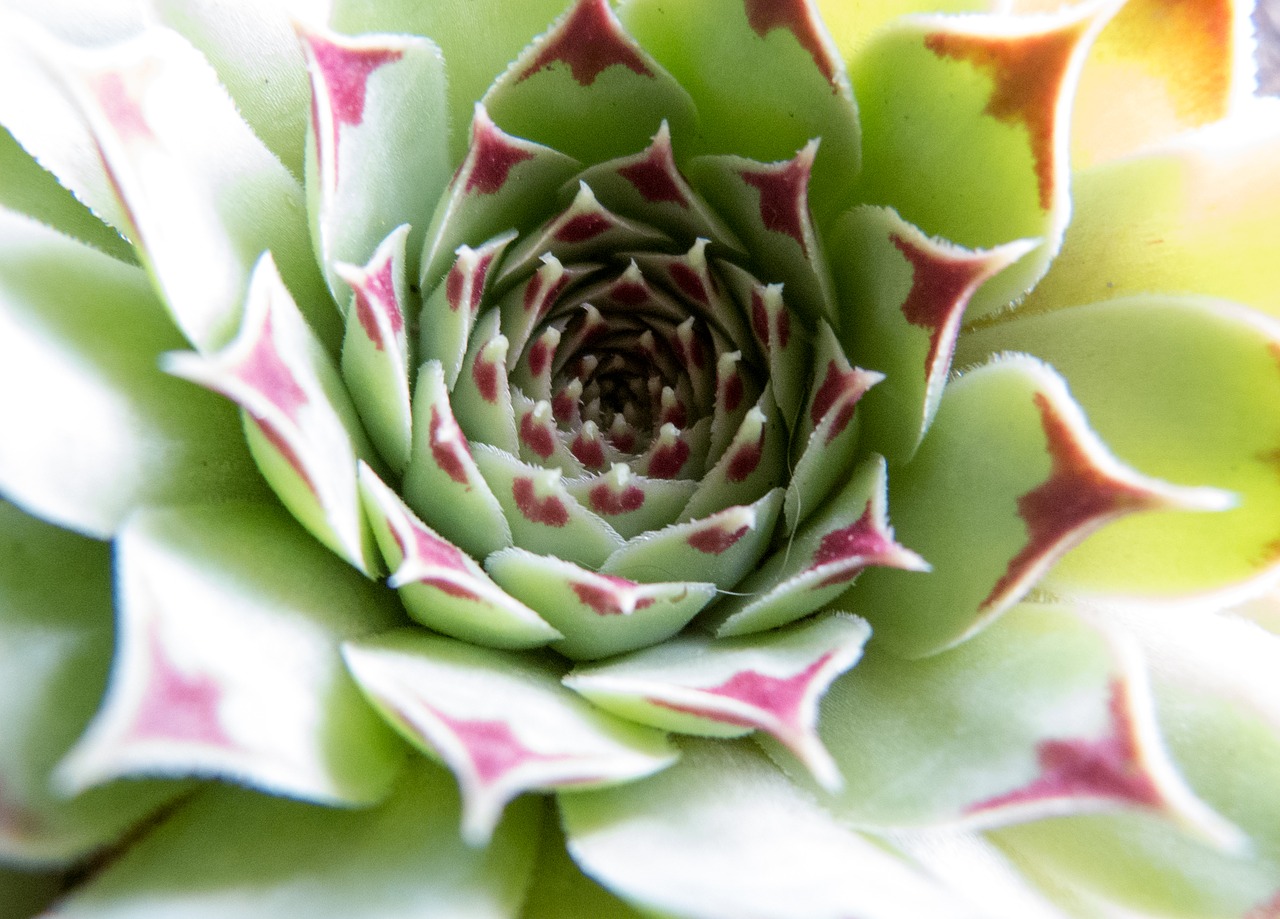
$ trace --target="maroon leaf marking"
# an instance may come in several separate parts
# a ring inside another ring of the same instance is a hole
[[[499,397],[499,369],[497,360],[488,360],[483,358],[483,348],[472,365],[472,378],[482,399],[491,404],[496,404]]]
[[[590,469],[598,469],[604,466],[605,460],[603,444],[598,437],[586,437],[580,432],[571,443],[570,450],[573,456],[586,467]]]
[[[732,370],[719,380],[719,391],[718,398],[725,412],[732,413],[740,406],[745,392],[745,385],[741,374],[735,361]]]
[[[523,308],[526,313],[532,312],[540,318],[559,295],[569,280],[569,275],[564,273],[555,281],[550,284],[546,283],[546,274],[555,269],[553,265],[544,265],[536,271],[526,286],[522,301]]]
[[[465,563],[463,554],[459,548],[430,532],[407,517],[412,541],[407,545],[397,528],[392,527],[392,535],[406,559],[429,566],[448,569],[470,575],[471,573]]]
[[[871,501],[867,501],[863,514],[852,524],[832,531],[824,535],[815,554],[811,570],[824,565],[860,558],[868,559],[889,555],[900,549],[893,540],[888,538],[875,521]]]
[[[235,745],[221,724],[218,709],[223,690],[214,679],[202,675],[190,676],[173,667],[153,623],[148,629],[149,669],[147,684],[126,735],[129,741],[168,740],[228,747]]]
[[[299,476],[305,487],[315,495],[319,495],[318,488],[307,471],[299,455],[276,425],[262,417],[254,411],[247,410],[258,430],[268,442],[281,456],[292,470]]]
[[[855,367],[848,371],[841,370],[835,360],[829,360],[826,376],[815,393],[811,410],[811,418],[815,426],[819,426],[833,409],[837,412],[824,442],[829,444],[844,431],[852,417],[858,402],[872,384],[872,380],[865,371]]]
[[[749,477],[758,467],[762,457],[765,440],[766,432],[762,427],[757,443],[751,444],[744,444],[735,449],[726,468],[726,479],[732,483],[740,483]]]
[[[1105,520],[1127,513],[1156,506],[1159,499],[1140,488],[1115,480],[1093,464],[1065,421],[1045,394],[1037,392],[1034,396],[1052,465],[1051,476],[1036,488],[1018,498],[1018,513],[1025,523],[1029,538],[1027,543],[1008,564],[1005,571],[980,606],[985,609],[1005,600],[1019,588],[1019,584],[1049,560],[1076,543]]]
[[[688,424],[688,410],[683,402],[674,396],[670,399],[665,398],[665,394],[672,391],[669,387],[664,389],[664,398],[658,422],[659,426],[668,423],[682,429]]]
[[[776,343],[774,334],[775,324],[771,317],[763,295],[759,289],[753,289],[751,312],[752,327],[761,344],[770,349],[784,350],[788,347],[790,334],[790,324],[789,313],[785,308],[779,309],[776,315]]]
[[[465,750],[467,759],[479,782],[484,785],[493,785],[510,773],[529,764],[567,759],[562,755],[543,754],[531,750],[517,737],[506,722],[495,720],[476,720],[454,719],[433,708],[431,713],[447,727]]]
[[[388,257],[375,271],[364,274],[360,282],[353,287],[357,317],[368,338],[379,351],[385,350],[385,343],[380,332],[377,319],[379,313],[386,316],[393,334],[398,334],[404,327],[403,315],[398,303],[394,287],[392,258]]]
[[[710,305],[710,298],[703,280],[695,270],[687,265],[679,262],[674,262],[668,266],[668,273],[680,292],[690,299],[703,305]]]
[[[649,148],[634,162],[619,169],[619,174],[630,183],[643,198],[652,203],[675,203],[688,210],[690,204],[676,166],[668,132],[661,131]]]
[[[469,448],[453,417],[444,418],[436,406],[432,406],[429,427],[430,448],[434,459],[438,467],[457,483],[470,487],[469,478],[465,461],[471,457]]]
[[[518,77],[518,83],[557,62],[568,64],[574,81],[584,87],[593,84],[600,73],[612,66],[621,65],[640,76],[652,78],[654,74],[628,38],[609,7],[608,0],[579,0],[566,19],[550,33],[543,48],[534,60]]]
[[[467,169],[467,177],[463,188],[464,192],[488,195],[498,192],[506,183],[511,169],[523,162],[534,159],[535,153],[518,145],[496,126],[482,107],[478,107],[472,124],[471,143],[467,162],[463,168]]]
[[[541,422],[534,416],[534,412],[530,410],[522,414],[520,421],[519,430],[521,441],[535,454],[543,459],[547,459],[554,453],[555,441],[554,434],[549,426]]]
[[[598,513],[609,516],[617,515],[637,510],[645,504],[646,495],[642,489],[634,485],[627,485],[619,491],[606,482],[593,487],[588,494],[590,506]]]
[[[630,610],[623,596],[638,587],[636,583],[620,577],[609,575],[597,576],[607,582],[608,586],[595,583],[574,582],[570,585],[580,601],[600,616],[625,615],[632,611],[647,608],[655,601],[650,597],[635,598],[633,606]]]
[[[362,123],[366,98],[367,83],[374,70],[403,58],[403,52],[395,49],[343,47],[313,33],[303,36],[317,65],[312,72],[313,86],[312,101],[313,125],[321,125],[317,107],[320,95],[315,84],[323,81],[333,120],[331,142],[336,172],[340,131],[343,126],[357,126]]]
[[[416,583],[434,588],[449,596],[459,599],[479,602],[482,599],[478,593],[453,579],[439,576],[427,576],[413,583]]]
[[[660,443],[653,452],[648,465],[647,474],[651,477],[661,479],[670,479],[675,477],[683,468],[690,454],[690,446],[681,436],[668,443]]]
[[[622,306],[638,306],[645,303],[651,299],[652,293],[646,284],[642,281],[632,281],[619,279],[609,289],[607,295],[611,300]]]
[[[566,387],[557,392],[553,397],[551,402],[553,418],[557,421],[567,423],[578,418],[578,406],[580,391],[576,395]],[[598,466],[603,464],[603,453],[601,453],[599,462],[588,463],[583,459],[584,464]],[[596,445],[595,449],[601,449],[598,440],[593,440]],[[591,450],[592,448],[584,444],[585,449]],[[581,438],[575,438],[575,444]]]
[[[735,544],[752,528],[748,525],[744,525],[732,530],[720,523],[697,529],[687,537],[686,541],[694,549],[705,554],[719,555],[726,551]]]
[[[1042,773],[1026,786],[967,807],[969,813],[1004,806],[1031,803],[1052,799],[1086,797],[1107,799],[1131,805],[1157,809],[1163,802],[1155,782],[1142,769],[1129,696],[1122,681],[1117,679],[1111,682],[1109,710],[1111,718],[1110,734],[1098,740],[1058,739],[1045,740],[1037,743],[1037,759]]]
[[[1048,211],[1052,203],[1055,179],[1053,171],[1053,123],[1055,102],[1066,78],[1071,59],[1088,26],[1082,22],[1046,34],[1017,37],[974,36],[939,32],[925,36],[925,46],[937,56],[965,61],[988,74],[995,83],[984,113],[1006,124],[1022,124],[1027,131],[1037,179],[1040,209]]]
[[[106,118],[118,135],[125,140],[140,138],[155,140],[155,135],[145,118],[140,100],[131,92],[132,88],[121,73],[105,72],[92,82],[92,89]]]
[[[573,244],[587,241],[613,228],[614,222],[604,215],[598,212],[587,212],[576,215],[563,223],[554,233],[555,239],[562,242]]]
[[[1280,919],[1280,891],[1278,891],[1270,899],[1252,908],[1242,919]]]
[[[738,172],[742,180],[759,191],[759,214],[766,229],[793,238],[807,257],[809,253],[804,231],[808,218],[807,190],[812,166],[812,152],[807,148],[792,160],[758,169],[743,169]]]
[[[537,339],[531,347],[528,354],[529,369],[532,375],[536,377],[541,376],[549,365],[551,358],[551,347],[547,339],[553,330],[549,330]],[[554,335],[558,340],[558,334]]]
[[[518,477],[513,480],[512,494],[518,509],[524,517],[532,522],[558,528],[567,525],[570,519],[568,509],[556,494],[542,499],[537,498],[534,480],[527,477]]]
[[[836,65],[823,42],[818,18],[810,4],[804,0],[744,0],[747,18],[752,29],[762,39],[771,31],[777,28],[785,28],[792,32],[798,42],[811,56],[818,69],[835,90],[839,86],[836,77]]]
[[[796,728],[802,717],[805,700],[814,679],[834,655],[829,652],[795,675],[788,677],[776,677],[753,670],[742,670],[723,683],[712,687],[696,687],[698,692],[743,703],[759,711],[760,716],[748,716],[726,713],[712,706],[684,705],[651,698],[648,701],[665,708],[725,723],[754,728],[762,727],[768,721],[780,722],[790,728]]]
[[[268,311],[260,333],[247,355],[233,370],[235,376],[264,397],[287,417],[296,422],[298,409],[310,401],[291,370],[285,362],[275,344],[272,317]]]
[[[925,376],[933,375],[939,355],[945,351],[946,360],[950,360],[965,309],[972,295],[991,274],[991,264],[979,254],[951,255],[931,252],[902,236],[893,233],[890,240],[910,264],[913,272],[911,289],[901,307],[902,314],[910,324],[928,331],[930,336],[925,362]]]

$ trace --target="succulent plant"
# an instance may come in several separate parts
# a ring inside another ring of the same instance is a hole
[[[0,21],[0,726],[0,917],[424,917],[959,918],[1280,916],[1280,555],[1280,110],[1253,96],[1249,5],[1228,0],[1095,0],[1075,5],[764,0],[337,1],[321,6],[170,0],[88,7],[8,2]]]

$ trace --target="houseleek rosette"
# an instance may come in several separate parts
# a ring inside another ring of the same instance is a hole
[[[1247,8],[1221,0],[1102,0],[1046,11],[827,0],[661,0],[440,4],[337,0],[329,12],[158,0],[76,16],[58,4],[0,13],[0,382],[0,491],[6,499],[0,536],[0,916],[578,917],[1271,916],[1280,910],[1280,648],[1272,596],[1280,570],[1279,116],[1251,96]]]

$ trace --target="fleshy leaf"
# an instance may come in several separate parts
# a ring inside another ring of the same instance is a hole
[[[971,251],[930,239],[887,208],[856,208],[841,219],[831,244],[840,302],[854,306],[840,318],[851,361],[884,373],[888,379],[871,394],[860,413],[866,446],[885,455],[892,465],[909,460],[930,425],[951,369],[951,360],[968,303],[983,283],[1035,247],[1031,241],[1014,242],[986,251]]]
[[[1280,153],[1280,99],[1254,100],[1258,109],[1221,128],[1207,129],[1161,149],[1078,173],[1073,188],[1075,214],[1054,265],[1017,311],[1027,314],[1156,291],[1201,294],[1235,300],[1280,318],[1280,265],[1274,257],[1273,216],[1280,207],[1280,176],[1274,168]]]
[[[483,102],[506,129],[591,164],[630,154],[643,148],[666,118],[677,138],[691,130],[698,117],[688,93],[625,31],[607,0],[576,0],[572,7],[516,59],[484,96]]]
[[[102,222],[24,150],[8,130],[0,126],[0,207],[24,214],[37,220],[122,261],[132,263],[136,261],[131,247],[117,232]]]
[[[812,321],[835,316],[832,285],[828,263],[810,213],[810,179],[819,143],[814,139],[787,160],[764,163],[733,155],[697,157],[686,169],[695,186],[727,220],[754,256],[753,268],[761,281],[783,283],[788,305]]]
[[[845,607],[868,618],[881,643],[911,657],[949,647],[976,632],[1024,596],[1069,549],[1103,525],[1140,510],[1221,510],[1231,505],[1231,495],[1217,490],[1172,486],[1137,473],[1112,456],[1091,429],[1060,376],[1035,359],[1014,354],[969,372],[947,387],[934,422],[915,459],[896,474],[893,510],[898,536],[931,564],[931,573],[869,570],[841,601]]]
[[[402,474],[408,463],[411,446],[411,409],[409,389],[410,350],[405,327],[408,303],[406,285],[405,244],[409,228],[403,224],[386,238],[364,268],[338,263],[336,272],[352,290],[353,301],[348,311],[341,361],[342,374],[358,413],[379,453],[395,472]]]
[[[284,276],[306,308],[307,319],[326,346],[334,349],[340,337],[339,317],[318,276],[302,217],[302,191],[293,177],[244,123],[205,58],[176,33],[156,27],[127,43],[108,50],[80,50],[36,38],[39,52],[59,75],[92,134],[124,212],[124,226],[184,334],[202,352],[224,346],[237,329],[253,264],[264,250],[272,250]]]
[[[744,916],[785,916],[789,919],[830,919],[839,915],[875,919],[948,919],[972,916],[971,909],[946,896],[930,879],[832,818],[747,742],[689,740],[682,744],[682,762],[658,776],[632,786],[560,796],[570,854],[589,875],[647,911],[708,919],[740,919]]]
[[[566,637],[552,643],[552,647],[571,659],[594,659],[657,644],[679,632],[715,595],[715,584],[671,581],[639,583],[611,575],[602,575],[554,557],[540,556],[516,547],[492,554],[484,564],[494,579],[513,595],[537,611]]]
[[[469,444],[454,415],[440,362],[430,361],[422,365],[414,394],[413,447],[403,486],[404,499],[413,510],[447,538],[472,555],[481,558],[498,549],[512,544],[512,532],[501,505],[476,464]]]
[[[1068,131],[1075,81],[1093,37],[1116,5],[1114,0],[1096,0],[1057,14],[1010,19],[1006,17],[914,18],[897,23],[879,34],[854,63],[851,74],[862,117],[864,166],[858,193],[863,202],[892,207],[912,225],[971,249],[988,249],[1016,239],[1039,238],[1040,245],[988,283],[970,304],[970,314],[979,317],[1018,298],[1042,276],[1059,245],[1068,217]]]
[[[269,497],[244,446],[235,411],[222,400],[163,374],[156,365],[159,354],[184,344],[140,270],[0,208],[0,392],[0,426],[9,433],[0,439],[0,492],[31,511],[67,527],[98,537],[110,536],[133,509],[141,505],[228,498],[255,500]]]
[[[332,27],[350,34],[377,31],[430,36],[443,50],[447,66],[450,113],[450,161],[461,162],[467,150],[466,124],[471,117],[474,104],[516,56],[566,8],[565,0],[527,0],[515,5],[503,0],[468,0],[464,3],[422,3],[417,0],[332,0]],[[496,227],[485,236],[504,228]]]
[[[180,915],[187,919],[275,919],[306,916],[310,919],[402,919],[509,919],[517,912],[535,860],[540,810],[533,801],[513,804],[485,851],[475,851],[461,844],[457,829],[460,806],[449,776],[437,766],[418,761],[384,804],[369,810],[339,810],[259,795],[231,787],[211,787],[48,914],[48,919],[161,919]]]
[[[1182,597],[1232,602],[1269,588],[1280,574],[1275,551],[1280,490],[1276,464],[1280,451],[1280,364],[1280,326],[1276,321],[1229,303],[1202,299],[1152,296],[1127,298],[1004,323],[962,339],[959,359],[971,361],[992,350],[1025,349],[1043,357],[1062,373],[1093,425],[1118,456],[1147,472],[1173,481],[1228,489],[1239,498],[1237,507],[1221,514],[1162,514],[1119,521],[1072,551],[1045,581],[1056,591],[1150,600]]]
[[[611,919],[646,919],[643,915],[624,901],[612,894],[578,868],[566,852],[564,835],[559,823],[559,812],[553,812],[545,819],[539,849],[539,859],[534,869],[532,883],[519,919],[577,919],[581,917],[607,917]]]
[[[738,584],[734,595],[715,607],[707,621],[719,637],[747,634],[786,624],[814,612],[836,598],[869,566],[891,566],[916,576],[930,567],[919,555],[894,541],[893,531],[887,521],[885,464],[882,458],[873,456],[851,471],[847,482],[827,505],[809,518],[800,532],[781,547],[756,571]]]
[[[871,630],[864,620],[838,615],[749,638],[714,640],[699,636],[679,639],[599,665],[574,670],[563,682],[599,707],[633,721],[674,732],[713,737],[733,737],[759,730],[769,734],[794,754],[822,787],[835,791],[843,782],[838,770],[817,735],[818,703],[836,677],[856,664]]]
[[[608,472],[600,475],[588,475],[564,481],[566,490],[581,503],[603,517],[625,539],[629,540],[643,533],[659,529],[675,521],[697,487],[697,481],[681,479],[658,479],[634,475],[626,464],[614,462]]]
[[[844,65],[813,0],[628,0],[619,6],[619,18],[692,95],[700,114],[697,132],[689,139],[676,136],[688,154],[735,154],[766,162],[787,158],[814,137],[822,136],[824,145],[813,166],[813,196],[820,221],[828,219],[844,206],[859,165],[858,116]]]
[[[1128,0],[1097,38],[1081,76],[1072,126],[1072,157],[1077,166],[1118,158],[1158,141],[1225,117],[1253,92],[1252,27],[1249,18],[1253,3],[1235,0]]]
[[[448,111],[445,95],[445,64],[438,47],[429,40],[413,36],[367,35],[353,38],[326,31],[301,30],[300,38],[307,55],[312,92],[306,163],[308,206],[313,241],[335,299],[345,305],[348,291],[336,271],[337,263],[363,264],[371,258],[378,243],[399,224],[411,224],[408,242],[408,270],[416,278],[423,237],[423,221],[449,180]]]
[[[242,327],[234,340],[218,352],[205,357],[188,351],[167,354],[166,370],[228,397],[243,409],[245,433],[256,463],[285,506],[323,543],[366,574],[378,570],[376,550],[360,510],[356,481],[356,459],[373,453],[336,367],[309,327],[280,278],[269,252],[255,269]]]
[[[515,544],[534,552],[543,553],[591,568],[599,566],[624,541],[603,518],[578,502],[567,490],[560,469],[529,465],[504,452],[484,444],[476,444],[474,451],[475,462],[490,486],[510,525]]]
[[[504,808],[517,796],[527,791],[627,782],[667,767],[675,759],[659,732],[629,724],[592,708],[558,682],[558,674],[529,658],[475,646],[418,631],[403,630],[346,645],[348,665],[369,698],[409,741],[445,763],[457,777],[463,797],[462,836],[470,846],[487,844]]]
[[[681,516],[682,520],[699,519],[724,507],[751,504],[782,483],[786,476],[787,431],[779,409],[774,403],[771,388],[766,388],[760,399],[745,415],[738,429],[713,467],[705,471]]]
[[[279,509],[231,504],[144,511],[131,517],[118,540],[119,641],[106,700],[85,735],[58,768],[62,787],[80,791],[121,775],[220,776],[291,796],[327,803],[368,804],[385,796],[402,761],[403,748],[364,702],[342,666],[338,645],[345,639],[389,626],[396,618],[387,594],[335,560]]]
[[[305,19],[319,5],[308,0],[274,0],[269,4],[250,0],[220,0],[215,4],[186,2],[182,0],[156,0],[148,5],[158,19],[187,38],[210,62],[247,123],[296,178],[303,177],[309,96],[306,62],[290,17]]]
[[[562,635],[522,603],[502,591],[473,559],[418,520],[391,489],[381,482],[367,465],[360,465],[361,491],[383,556],[392,572],[391,585],[397,588],[407,611],[413,618],[437,632],[492,647],[512,649],[538,647]]]
[[[4,724],[4,743],[0,747],[0,858],[31,867],[69,862],[115,840],[139,820],[186,788],[175,782],[114,782],[71,799],[55,794],[50,778],[55,766],[89,722],[107,680],[112,643],[110,548],[28,516],[7,503],[0,502],[0,724]],[[19,894],[0,883],[0,916],[4,911]]]
[[[1163,746],[1142,659],[1131,642],[1100,632],[1068,608],[1025,604],[1010,611],[1000,622],[957,648],[922,661],[908,661],[875,648],[828,692],[820,733],[847,782],[844,790],[825,801],[837,816],[858,824],[893,828],[962,825],[974,829],[1082,813],[1131,809],[1153,814],[1216,845],[1239,844],[1240,832],[1198,799],[1182,780]]]
[[[468,345],[487,287],[491,282],[496,264],[516,234],[512,231],[507,231],[472,247],[463,243],[457,248],[453,263],[444,279],[425,297],[419,321],[419,351],[422,361],[435,360],[440,362],[448,385],[454,386],[468,350]]]
[[[783,504],[783,490],[776,489],[751,505],[730,507],[702,519],[676,524],[635,537],[611,554],[601,566],[600,572],[644,581],[698,579],[714,583],[722,590],[730,589],[746,575],[766,552],[774,536],[774,528]]]

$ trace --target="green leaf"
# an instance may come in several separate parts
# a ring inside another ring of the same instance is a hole
[[[1167,513],[1125,519],[1093,536],[1066,557],[1049,578],[1052,589],[1079,594],[1153,600],[1216,594],[1223,599],[1257,593],[1275,582],[1280,484],[1276,471],[1280,447],[1280,373],[1276,361],[1280,324],[1234,304],[1193,298],[1148,296],[1128,298],[1003,323],[962,338],[958,359],[969,362],[989,353],[1016,347],[1048,360],[1068,381],[1099,434],[1123,460],[1148,473],[1174,482],[1227,489],[1239,498],[1236,508],[1219,514]]]
[[[501,589],[472,558],[419,521],[396,494],[362,463],[360,469],[360,483],[365,508],[387,565],[392,572],[390,583],[397,589],[410,616],[435,631],[469,642],[505,649],[537,647],[563,636],[533,611]]]
[[[1213,489],[1180,488],[1143,476],[1114,458],[1090,428],[1061,377],[1045,365],[1022,354],[1002,357],[962,376],[946,388],[934,422],[913,461],[895,475],[893,513],[899,540],[916,551],[933,567],[928,574],[876,568],[866,572],[842,600],[842,606],[869,619],[880,642],[913,658],[952,646],[975,633],[1024,596],[1068,550],[1102,525],[1140,510],[1220,510],[1230,505],[1230,495]]]
[[[402,761],[403,747],[363,700],[342,666],[338,645],[345,639],[388,627],[400,617],[388,594],[333,558],[279,508],[230,504],[137,512],[129,521],[118,541],[119,639],[105,703],[88,730],[58,770],[62,787],[80,791],[121,775],[217,776],[296,797],[328,803],[369,804],[385,796]]]
[[[386,802],[373,810],[335,810],[283,799],[269,798],[231,787],[211,787],[49,913],[49,919],[258,919],[305,916],[309,919],[402,919],[515,919],[535,860],[540,810],[532,801],[513,806],[485,851],[469,849],[458,837],[459,800],[447,773],[428,763],[415,763]]]
[[[901,21],[879,33],[853,63],[851,74],[863,124],[864,169],[857,194],[864,203],[888,206],[923,231],[971,249],[988,249],[1018,239],[1039,238],[1041,245],[987,283],[968,308],[972,316],[982,316],[1018,298],[1042,276],[1058,247],[1069,216],[1067,145],[1071,100],[1081,61],[1114,4],[1101,0],[1049,16],[1029,16],[1013,21],[1004,16],[952,18],[918,17]]]
[[[890,829],[956,825],[975,829],[1080,813],[1132,810],[1158,815],[1172,831],[1183,828],[1218,846],[1239,844],[1240,832],[1198,799],[1181,778],[1162,743],[1144,664],[1133,643],[1088,624],[1068,607],[1023,604],[1008,612],[998,623],[956,648],[922,661],[907,661],[873,645],[858,667],[837,682],[827,696],[819,733],[847,782],[844,790],[822,801],[842,820]]]
[[[674,732],[713,737],[737,737],[757,729],[770,735],[793,754],[823,787],[834,791],[843,783],[837,767],[817,736],[818,703],[834,679],[857,663],[870,632],[865,620],[840,614],[747,638],[714,640],[696,635],[678,639],[601,664],[575,669],[563,682],[602,709],[634,721]]]
[[[550,812],[544,823],[539,849],[539,858],[533,872],[533,880],[519,919],[582,919],[586,917],[607,917],[611,919],[644,919],[643,915],[612,894],[580,870],[567,854],[563,832],[559,825],[559,812]]]
[[[163,374],[156,365],[159,354],[184,343],[153,293],[143,272],[16,214],[0,209],[0,389],[11,395],[0,399],[0,428],[9,433],[0,439],[0,489],[13,501],[61,525],[101,538],[111,535],[134,508],[151,504],[229,498],[260,500],[268,497],[244,444],[234,410],[222,400]]]
[[[677,139],[691,130],[698,116],[686,90],[628,34],[606,0],[576,0],[572,7],[518,57],[482,98],[495,120],[507,130],[592,164],[642,151],[665,118]]]
[[[478,647],[418,630],[406,629],[347,644],[345,654],[350,669],[371,701],[411,743],[446,764],[458,779],[463,799],[462,836],[471,847],[485,846],[510,800],[527,791],[628,782],[667,767],[675,758],[659,732],[633,725],[596,710],[559,684],[559,672],[531,657]]]
[[[467,149],[467,136],[463,128],[470,120],[474,104],[534,37],[545,30],[551,21],[564,10],[567,0],[526,0],[514,5],[504,0],[474,0],[422,3],[417,0],[336,0],[332,5],[331,24],[334,29],[352,34],[374,31],[426,35],[443,49],[447,65],[451,161],[460,163]]]
[[[56,793],[51,778],[56,765],[86,726],[106,685],[112,646],[110,547],[36,520],[0,500],[0,721],[4,726],[4,742],[0,747],[0,858],[30,867],[68,863],[112,842],[185,787],[177,782],[114,782],[71,798]],[[0,879],[0,917],[6,907],[47,884],[47,879],[34,877],[8,891]]]
[[[281,281],[269,252],[255,269],[242,326],[234,339],[215,354],[177,352],[166,355],[166,370],[226,397],[241,406],[248,445],[262,473],[281,500],[315,537],[365,574],[378,571],[378,559],[366,521],[361,514],[356,479],[356,459],[374,454],[338,371]]]
[[[789,919],[827,919],[834,916],[857,916],[869,919],[945,919],[972,915],[968,907],[947,897],[933,882],[871,841],[837,822],[775,768],[756,748],[745,742],[691,740],[683,743],[682,762],[653,778],[620,788],[560,795],[570,853],[583,870],[622,897],[648,912],[701,919],[740,919],[745,916],[785,916]]]
[[[104,224],[22,148],[7,129],[0,127],[0,206],[34,218],[43,223],[122,261],[134,263],[135,259],[132,248],[117,232]]]
[[[445,65],[438,46],[423,38],[399,35],[366,35],[354,38],[325,31],[301,30],[300,36],[307,58],[312,100],[306,159],[306,189],[312,239],[331,291],[340,304],[347,302],[347,287],[336,270],[337,263],[366,264],[377,246],[396,226],[411,225],[407,248],[408,272],[417,278],[426,218],[449,180],[452,165],[449,158]]]
[[[639,583],[608,575],[602,575],[557,558],[537,555],[519,548],[509,548],[487,557],[485,565],[491,576],[511,594],[531,606],[566,637],[552,643],[553,648],[571,659],[595,659],[660,643],[678,633],[715,595],[715,584],[671,581]]]
[[[858,117],[844,64],[818,12],[817,3],[804,0],[627,0],[619,5],[620,20],[695,99],[700,119],[692,137],[675,136],[683,157],[700,154],[734,154],[765,162],[788,158],[814,137],[822,137],[822,147],[813,166],[813,198],[820,223],[844,208],[860,165]]]
[[[1274,215],[1280,207],[1280,178],[1273,166],[1280,155],[1280,104],[1264,108],[1260,99],[1260,109],[1219,128],[1202,131],[1160,149],[1077,173],[1073,190],[1075,214],[1060,251],[1049,271],[1018,309],[1028,314],[1154,291],[1201,294],[1235,300],[1280,318],[1280,265],[1274,257]]]
[[[238,326],[251,269],[263,250],[271,250],[321,340],[334,350],[340,335],[339,316],[318,275],[303,217],[302,189],[243,121],[206,60],[177,33],[155,27],[123,45],[109,49],[81,50],[32,35],[29,40],[66,88],[101,155],[125,217],[123,225],[182,331],[199,350],[211,350],[226,344]]]

